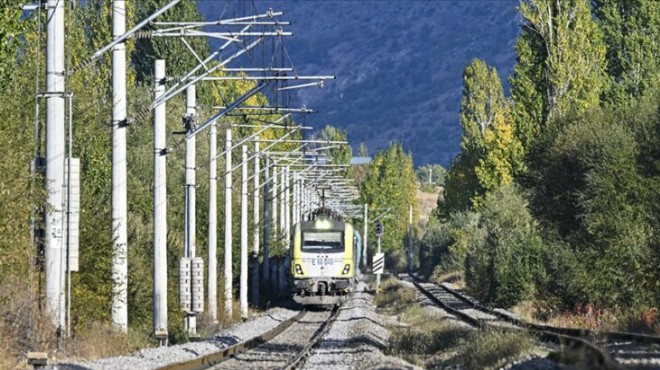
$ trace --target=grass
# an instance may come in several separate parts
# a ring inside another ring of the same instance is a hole
[[[462,338],[458,344],[460,354],[450,361],[459,364],[466,369],[482,369],[488,367],[499,367],[504,365],[512,359],[518,358],[523,354],[528,353],[534,348],[534,339],[526,332],[495,328],[490,328],[480,332],[478,331],[471,332],[467,338]]]
[[[404,286],[395,279],[388,279],[383,281],[380,288],[380,292],[377,293],[374,299],[376,306],[385,310],[391,313],[398,313],[413,303],[417,297],[417,293],[414,288],[406,287]]]
[[[400,311],[400,320],[406,323],[407,327],[392,327],[391,332],[389,353],[426,368],[433,368],[458,367],[465,369],[479,369],[502,366],[511,360],[531,351],[534,347],[534,339],[524,332],[501,329],[489,329],[481,331],[458,325],[454,322],[432,316],[428,311],[416,304],[408,306]]]
[[[618,331],[644,333],[655,335],[660,335],[660,319],[657,308],[640,308],[636,309],[604,308],[588,304],[586,305],[577,305],[574,310],[557,313],[544,314],[540,319],[545,318],[550,325],[562,327],[579,328],[584,328],[596,331]]]

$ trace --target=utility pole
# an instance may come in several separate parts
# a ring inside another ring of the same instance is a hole
[[[271,182],[270,177],[270,161],[268,157],[266,157],[265,169],[264,200],[264,226],[263,239],[264,243],[263,262],[263,277],[264,283],[268,284],[270,276],[270,263],[269,259],[270,247],[270,230],[271,224],[270,205],[273,198],[270,194],[270,186]]]
[[[239,289],[240,295],[240,305],[241,317],[244,321],[248,319],[248,304],[247,300],[248,282],[248,223],[247,225],[248,217],[248,160],[247,145],[242,145],[242,160],[241,165],[242,169],[241,173],[242,177],[241,186],[241,233],[240,276],[240,285]]]
[[[217,123],[214,122],[210,127],[209,140],[209,182],[208,231],[208,309],[213,323],[217,323],[217,229],[217,137]]]
[[[124,332],[128,330],[127,289],[128,276],[127,259],[127,188],[126,119],[126,51],[124,42],[120,42],[112,47],[112,82],[113,96],[112,119],[112,225],[114,245],[112,274],[113,280],[112,321],[115,327]],[[118,40],[125,32],[125,23],[126,7],[125,0],[113,0],[113,39]]]
[[[254,226],[253,237],[252,266],[252,301],[253,305],[257,305],[259,302],[259,256],[260,231],[259,227],[260,217],[260,209],[259,205],[260,201],[259,195],[260,181],[259,175],[260,171],[260,148],[258,138],[255,142],[254,149],[256,154],[254,160],[254,180],[253,203],[253,222]]]
[[[185,240],[184,257],[190,259],[191,263],[190,267],[192,273],[192,264],[199,263],[199,261],[196,257],[196,170],[196,136],[186,137],[185,144],[185,221],[184,226]],[[191,309],[186,313],[185,326],[191,336],[196,335],[196,314],[203,306],[203,293],[198,291],[199,286],[193,282],[200,277],[191,273],[191,280],[187,282],[190,286],[184,288],[191,288],[192,300]],[[186,90],[186,114],[184,117],[184,125],[186,136],[196,128],[196,92],[195,85],[189,85]],[[181,285],[179,289],[184,289]]]
[[[409,214],[408,235],[408,273],[412,273],[413,255],[413,249],[412,245],[413,241],[412,229],[413,213],[413,209],[412,205],[409,205]]]
[[[278,200],[277,196],[278,192],[278,172],[279,172],[277,167],[273,166],[272,187],[272,194],[271,198],[272,206],[272,216],[273,232],[276,238],[278,238],[280,233],[278,219],[279,215],[278,210]]]
[[[232,269],[232,170],[232,135],[231,128],[226,129],[225,154],[225,211],[224,250],[224,310],[226,318],[231,318],[233,313],[232,304],[233,304],[232,287],[233,272]]]
[[[364,215],[363,236],[363,247],[362,264],[365,269],[367,267],[368,251],[367,252],[368,246],[367,242],[368,238],[368,206],[365,202],[364,207]]]
[[[63,198],[65,151],[65,97],[64,32],[64,1],[48,0],[47,5],[47,21],[46,100],[47,109],[46,118],[46,179],[48,194],[48,204],[49,210],[46,214],[45,272],[46,276],[46,306],[57,329],[58,338],[62,333],[65,325],[65,280],[64,235],[65,227],[63,213]]]
[[[167,222],[166,169],[166,104],[162,104],[154,109],[154,220],[153,224],[154,232],[154,282],[153,319],[154,333],[161,345],[167,345],[168,327],[167,296]],[[154,99],[160,98],[165,93],[165,60],[156,60],[154,76]]]
[[[290,250],[290,238],[291,216],[291,201],[290,186],[291,182],[290,169],[288,166],[284,168],[285,172],[285,185],[284,189],[285,195],[284,199],[285,199],[284,205],[285,209],[285,223],[284,225],[285,231],[284,230],[286,250]]]

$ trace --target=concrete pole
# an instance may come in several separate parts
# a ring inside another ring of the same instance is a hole
[[[413,244],[412,232],[413,210],[412,205],[410,205],[409,208],[409,214],[408,235],[408,273],[412,273],[413,255],[413,249],[412,242]]]
[[[284,183],[285,201],[284,200],[285,215],[284,232],[286,249],[289,250],[290,248],[290,238],[291,216],[291,206],[290,185],[291,181],[290,176],[290,170],[288,166],[284,168],[285,179]]]
[[[58,336],[64,329],[65,323],[65,276],[64,239],[63,196],[65,152],[65,107],[64,22],[64,1],[48,0],[47,7],[47,36],[46,89],[49,94],[46,99],[47,110],[46,117],[46,178],[49,210],[46,214],[45,272],[46,276],[46,306],[57,329]]]
[[[294,225],[299,222],[300,212],[300,188],[299,177],[297,173],[294,173],[293,180],[294,178],[293,193],[293,223]]]
[[[280,216],[278,210],[278,203],[279,201],[277,195],[279,190],[278,181],[278,168],[275,166],[273,166],[273,173],[272,182],[273,180],[272,191],[271,201],[272,207],[272,217],[273,233],[276,239],[279,237],[279,226],[278,219]]]
[[[186,237],[185,242],[185,257],[191,258],[196,257],[196,193],[195,189],[196,185],[196,147],[195,136],[186,138],[185,145],[185,203],[185,225],[184,225]],[[194,120],[196,115],[196,96],[195,85],[191,85],[186,90],[186,114],[188,119]],[[194,313],[187,315],[185,325],[188,330],[189,335],[196,335],[196,317]],[[192,132],[194,126],[186,127],[186,133]]]
[[[285,190],[286,178],[286,173],[285,168],[280,168],[280,189],[279,193],[280,197],[280,212],[279,229],[278,227],[280,237],[285,239],[286,217],[286,194]],[[284,243],[286,246],[286,239]]]
[[[269,282],[270,272],[270,263],[269,259],[270,247],[270,228],[271,224],[270,207],[272,197],[269,198],[270,194],[270,186],[271,182],[270,177],[270,162],[267,156],[266,158],[265,169],[264,203],[264,228],[263,239],[264,243],[263,262],[263,279],[266,284]]]
[[[363,237],[363,251],[362,262],[363,266],[366,270],[367,267],[368,253],[367,243],[368,239],[368,223],[369,225],[368,216],[368,206],[365,202],[364,207],[364,214]]]
[[[127,295],[127,282],[128,278],[127,259],[127,176],[126,143],[126,57],[125,42],[120,42],[112,48],[112,81],[113,97],[112,120],[112,225],[114,245],[113,250],[113,266],[112,270],[113,282],[112,321],[114,326],[125,333],[128,328]],[[113,38],[116,39],[125,33],[125,21],[126,7],[125,0],[113,0]]]
[[[232,143],[231,130],[229,127],[226,132],[225,152],[226,150],[225,167],[225,215],[224,246],[224,311],[227,318],[231,318],[233,313],[232,305],[233,301],[232,290],[232,281],[233,277],[232,264],[232,171],[232,159],[231,152]]]
[[[247,299],[248,293],[248,203],[248,158],[247,145],[242,145],[242,152],[241,173],[242,177],[241,186],[241,237],[240,242],[241,246],[240,265],[240,305],[241,317],[244,321],[248,319],[248,303]]]
[[[213,123],[210,128],[209,139],[209,195],[208,218],[208,286],[207,290],[208,294],[208,307],[211,319],[213,323],[217,323],[217,229],[217,131],[217,124]]]
[[[259,226],[260,218],[260,193],[259,189],[260,185],[260,180],[259,176],[260,170],[260,155],[256,154],[254,160],[254,173],[253,212],[253,222],[254,226],[252,259],[253,263],[252,274],[252,303],[256,306],[259,302],[259,259],[258,261],[260,242],[260,230]],[[258,153],[260,149],[259,145],[258,138],[257,136],[254,147],[255,153]]]
[[[153,224],[154,232],[154,285],[153,318],[154,334],[162,344],[166,344],[168,332],[167,289],[167,221],[166,215],[167,209],[166,184],[166,104],[162,104],[154,109],[154,220]],[[156,100],[163,96],[165,91],[165,60],[156,60],[154,76],[155,83],[154,96]]]

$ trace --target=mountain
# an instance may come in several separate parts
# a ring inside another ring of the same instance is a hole
[[[406,149],[412,151],[415,164],[439,163],[447,166],[458,151],[461,132],[459,117],[463,68],[474,58],[480,58],[497,68],[505,84],[515,62],[514,44],[519,30],[518,1],[302,1],[222,1],[198,0],[198,7],[207,20],[216,20],[220,14],[264,12],[269,8],[285,13],[280,19],[293,23],[285,28],[295,34],[285,40],[285,47],[299,74],[334,75],[338,78],[327,83],[323,89],[314,88],[298,90],[299,104],[319,112],[306,118],[306,123],[319,127],[330,124],[346,129],[354,149],[361,142],[366,143],[370,152],[385,147],[392,140],[400,141]]]

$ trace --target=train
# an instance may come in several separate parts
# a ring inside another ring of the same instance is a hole
[[[361,252],[361,237],[351,224],[335,216],[325,210],[320,210],[315,213],[311,220],[297,223],[293,227],[291,236],[292,240],[290,251],[290,274],[291,290],[294,301],[302,305],[327,306],[340,304],[355,290],[359,273],[358,269]]]

